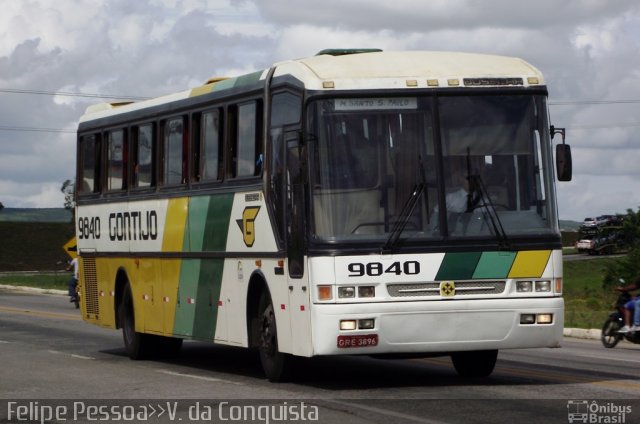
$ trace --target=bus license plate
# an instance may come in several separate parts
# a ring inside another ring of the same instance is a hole
[[[348,336],[344,335],[338,336],[337,341],[337,348],[350,348],[367,347],[378,346],[378,334],[370,334],[368,335],[350,335]]]

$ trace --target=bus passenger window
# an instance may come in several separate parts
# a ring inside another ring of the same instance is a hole
[[[134,187],[150,187],[153,183],[153,142],[153,124],[146,124],[138,127],[135,133],[136,139],[136,145],[134,149],[134,154],[133,183]]]
[[[124,130],[109,131],[107,141],[108,145],[107,158],[107,191],[116,191],[126,188],[125,179],[126,149],[124,139]]]
[[[182,118],[174,118],[169,120],[165,124],[163,142],[164,153],[163,174],[163,183],[166,185],[176,185],[184,182],[184,160],[185,156],[184,154],[185,134],[183,120]]]
[[[81,159],[80,180],[78,185],[80,194],[88,194],[100,191],[99,174],[100,176],[99,167],[100,160],[99,155],[100,149],[99,136],[94,134],[86,136],[82,136],[80,139],[80,151]]]
[[[201,164],[201,181],[217,181],[221,179],[221,160],[220,126],[221,126],[219,109],[212,111],[203,113],[201,137],[201,152],[200,156]]]
[[[262,172],[263,160],[262,146],[258,139],[260,132],[260,115],[257,102],[252,102],[238,106],[235,132],[235,136],[232,149],[233,161],[233,177],[238,177],[257,176]]]

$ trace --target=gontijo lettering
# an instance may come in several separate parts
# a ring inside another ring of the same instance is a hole
[[[139,211],[111,213],[108,220],[109,232],[110,241],[143,240],[156,240],[158,236],[158,218],[155,210],[143,212]]]

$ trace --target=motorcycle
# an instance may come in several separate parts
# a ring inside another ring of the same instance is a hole
[[[76,309],[79,309],[80,305],[80,287],[77,280],[75,286],[74,290],[75,292],[75,296],[70,298],[70,302],[73,303]],[[72,269],[70,263],[70,262],[57,261],[55,265],[61,265],[66,262],[67,267],[66,265],[65,271],[68,271]]]
[[[602,328],[601,337],[602,344],[607,348],[614,348],[623,338],[632,343],[640,344],[640,331],[624,333],[617,332],[625,325],[624,316],[624,305],[633,297],[627,292],[621,292],[614,306],[616,310],[609,315]]]
[[[80,305],[80,287],[78,283],[76,283],[75,290],[75,296],[72,303],[74,303],[76,309],[79,309]]]

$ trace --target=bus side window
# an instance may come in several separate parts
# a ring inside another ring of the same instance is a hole
[[[277,93],[272,97],[270,127],[269,133],[270,137],[270,146],[267,159],[269,165],[267,169],[269,185],[268,186],[268,197],[275,214],[279,237],[282,243],[284,242],[285,214],[286,206],[284,202],[285,197],[284,176],[285,151],[284,144],[285,132],[299,129],[299,124],[301,120],[301,109],[302,101],[300,96],[290,93]]]
[[[100,135],[95,134],[80,137],[80,166],[78,190],[80,194],[88,194],[100,192]]]
[[[163,165],[162,182],[166,185],[177,185],[185,182],[186,175],[186,147],[188,143],[188,139],[187,132],[184,126],[184,119],[180,117],[178,118],[172,118],[166,121],[164,125],[163,142]]]
[[[222,143],[220,143],[221,126],[220,111],[218,109],[202,113],[200,144],[200,181],[219,181],[222,177],[222,169],[221,165],[222,151]]]
[[[126,178],[127,148],[124,134],[124,130],[116,130],[108,132],[107,136],[107,191],[117,191],[126,189]]]
[[[134,129],[135,146],[133,149],[133,186],[140,188],[149,187],[154,184],[153,177],[154,173],[153,136],[153,124],[144,124]]]
[[[230,115],[231,125],[231,164],[231,178],[257,176],[261,174],[264,160],[260,135],[262,113],[258,100],[229,108],[233,111]]]

